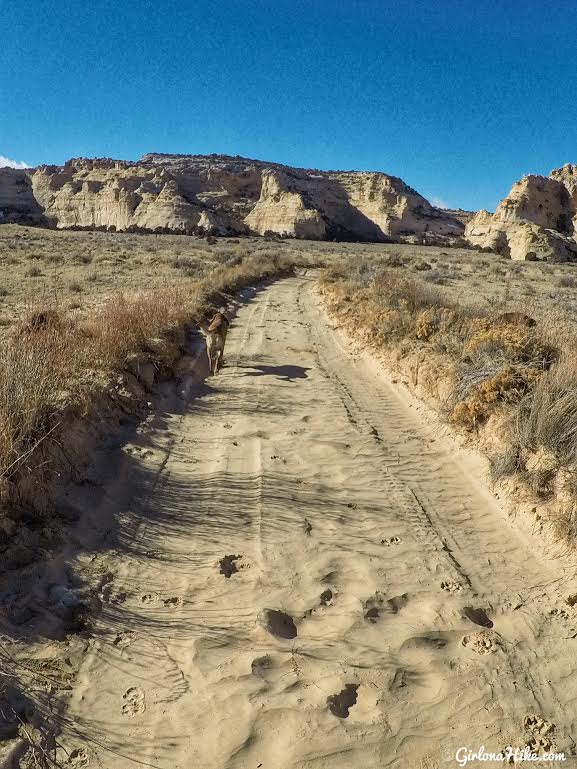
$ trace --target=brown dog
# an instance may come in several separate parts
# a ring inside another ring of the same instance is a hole
[[[224,308],[221,308],[212,318],[209,324],[205,329],[201,327],[201,331],[205,337],[210,374],[215,376],[222,365],[222,361],[227,332],[230,322],[224,313]]]

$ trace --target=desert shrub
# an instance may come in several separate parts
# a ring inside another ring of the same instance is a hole
[[[238,265],[243,261],[243,257],[240,253],[236,253],[229,249],[216,252],[213,256],[215,262],[224,266],[230,266],[230,267]]]
[[[83,324],[82,330],[94,354],[95,365],[106,370],[121,367],[129,352],[139,352],[147,349],[147,340],[158,336],[161,332],[170,330],[185,322],[187,303],[192,297],[185,296],[182,289],[170,288],[146,291],[130,296],[119,294],[115,296],[107,303],[106,310],[97,313],[88,321]]]
[[[90,252],[84,252],[75,256],[74,261],[83,264],[89,264],[93,261],[94,255]]]
[[[449,355],[454,362],[460,361],[463,356],[463,350],[472,334],[472,324],[481,311],[469,312],[464,308],[459,308],[457,312],[454,308],[452,312],[445,312],[440,315],[435,332],[429,339],[434,351]]]
[[[198,269],[200,263],[198,260],[188,256],[179,256],[172,259],[171,262],[172,266],[176,269],[189,270],[193,270]]]
[[[420,310],[443,305],[443,297],[438,291],[407,275],[394,270],[385,268],[378,272],[373,279],[373,287],[379,299],[389,307],[394,308],[405,309],[412,313]]]
[[[449,417],[450,422],[470,428],[474,427],[485,420],[493,410],[497,403],[510,403],[520,400],[539,376],[539,371],[530,367],[515,367],[509,366],[498,371],[491,376],[483,379],[472,387],[470,389],[468,398],[457,403],[453,408]]]
[[[235,256],[239,257],[241,260],[250,256],[252,252],[250,247],[245,244],[239,244],[232,250]]]
[[[446,285],[449,283],[449,279],[450,275],[446,269],[435,268],[437,269],[432,269],[423,276],[423,279],[428,282],[438,285]]]
[[[425,340],[429,339],[435,334],[442,330],[446,332],[455,322],[458,318],[458,314],[455,310],[444,307],[431,307],[421,312],[417,317],[415,323],[416,334],[417,338]]]
[[[379,272],[382,268],[373,260],[369,260],[362,257],[358,258],[349,258],[344,269],[347,279],[354,284],[363,287],[367,287],[372,283]],[[334,265],[326,270],[337,278],[343,277],[343,266]]]
[[[557,357],[557,350],[542,339],[541,335],[534,330],[523,325],[511,324],[496,324],[488,318],[481,318],[473,322],[473,333],[463,348],[463,357],[483,365],[487,361],[494,363],[518,362],[529,363],[546,369]]]
[[[476,324],[477,328],[463,349],[463,354],[471,359],[481,360],[487,358],[492,361],[504,355],[507,357],[511,356],[516,359],[521,353],[527,338],[527,333],[524,329],[517,327],[494,327],[486,319]]]
[[[574,276],[564,275],[559,277],[557,281],[557,286],[564,288],[575,288],[577,285],[577,280]]]
[[[509,445],[500,453],[495,455],[490,458],[490,467],[492,480],[495,482],[500,480],[504,477],[508,477],[523,471],[524,465],[520,455],[519,447],[514,445]]]
[[[400,268],[405,266],[405,260],[402,259],[400,255],[396,254],[392,254],[385,258],[385,262],[388,267],[395,268]]]

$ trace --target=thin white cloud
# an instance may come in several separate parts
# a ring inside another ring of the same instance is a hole
[[[27,163],[22,161],[20,162],[13,160],[2,155],[0,155],[0,168],[5,167],[13,168],[18,169],[23,169],[31,167]]]
[[[435,196],[434,196],[430,198],[430,203],[434,206],[438,208],[445,209],[449,209],[450,207],[446,202],[439,198]]]

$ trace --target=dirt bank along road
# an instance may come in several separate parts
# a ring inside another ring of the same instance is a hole
[[[571,749],[575,732],[577,680],[577,612],[565,601],[574,584],[555,562],[544,562],[532,544],[517,533],[482,482],[482,465],[450,442],[402,388],[392,383],[368,357],[348,346],[321,311],[311,278],[284,279],[257,293],[241,307],[228,335],[225,368],[185,404],[167,401],[122,450],[124,460],[115,464],[93,523],[115,508],[117,521],[101,551],[85,555],[82,566],[100,575],[102,608],[66,713],[61,742],[79,764],[114,769],[148,766],[169,769],[369,769],[457,766],[446,757],[462,746],[497,750],[511,744]]]

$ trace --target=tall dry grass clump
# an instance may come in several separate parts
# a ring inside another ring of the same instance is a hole
[[[79,335],[83,335],[85,347],[90,348],[95,360],[100,368],[112,370],[121,366],[129,353],[147,351],[151,339],[181,327],[191,320],[191,314],[197,310],[201,293],[196,286],[185,289],[181,286],[139,292],[130,296],[119,294],[112,297],[104,310],[95,313],[93,317],[79,328]]]
[[[60,317],[52,310],[53,315],[47,323],[45,313],[37,313],[27,318],[26,322],[0,345],[0,504],[6,501],[9,489],[9,480],[18,468],[29,460],[37,446],[53,430],[56,423],[54,414],[74,371],[71,365],[71,351],[75,346],[75,333],[71,328],[55,321]]]
[[[566,352],[560,361],[541,376],[528,396],[520,403],[516,413],[513,431],[514,441],[517,446],[534,452],[544,449],[555,457],[561,465],[577,465],[577,364],[572,353]]]

